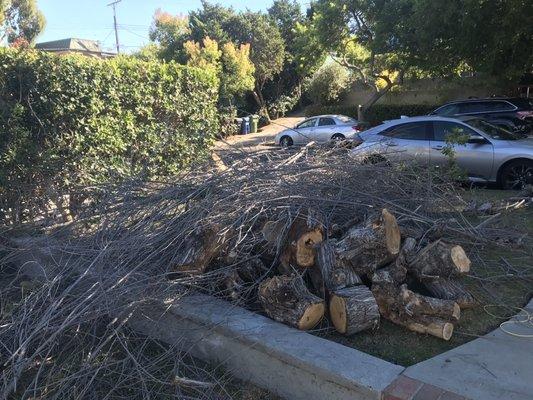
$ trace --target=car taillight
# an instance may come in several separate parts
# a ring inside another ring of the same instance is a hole
[[[521,111],[517,112],[517,117],[522,120],[523,120],[527,118],[533,118],[533,111]]]
[[[358,132],[362,132],[364,130],[364,126],[362,124],[359,124],[352,126],[352,129]]]

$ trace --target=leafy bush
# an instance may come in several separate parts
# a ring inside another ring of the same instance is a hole
[[[386,105],[376,104],[369,109],[365,114],[366,121],[371,127],[379,124],[386,120],[390,120],[399,118],[403,115],[408,116],[426,115],[438,107],[437,105]],[[340,114],[352,117],[357,118],[357,106],[327,106],[313,105],[306,108],[306,115],[308,116],[324,114]]]
[[[121,57],[111,60],[100,60],[79,56],[56,56],[41,52],[1,49],[0,54],[0,196],[4,201],[0,208],[20,208],[27,208],[32,196],[47,197],[42,194],[52,186],[62,191],[77,185],[95,184],[130,177],[147,179],[172,175],[204,155],[218,129],[217,103],[218,81],[214,73],[171,63],[165,64],[155,61],[145,62],[129,57]]]
[[[346,68],[336,63],[330,63],[321,67],[311,78],[307,86],[306,94],[314,103],[326,105],[334,103],[343,97],[350,85],[351,81],[351,74]]]

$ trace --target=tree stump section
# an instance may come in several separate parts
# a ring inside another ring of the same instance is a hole
[[[335,250],[336,241],[332,239],[321,243],[321,244],[317,251],[316,264],[321,274],[325,289],[330,293],[343,288],[355,286],[362,284],[360,277],[352,270],[341,263],[338,259]]]
[[[475,307],[477,303],[475,299],[461,283],[456,281],[442,278],[436,278],[432,280],[427,280],[423,283],[427,290],[435,297],[440,299],[456,301],[460,308],[465,309]]]
[[[383,209],[380,216],[365,227],[355,227],[350,230],[337,245],[335,250],[339,261],[343,264],[343,266],[352,270],[358,275],[371,274],[377,269],[393,261],[398,255],[400,251],[401,239],[401,234],[396,219],[387,209]]]
[[[409,270],[422,282],[440,277],[445,278],[467,274],[470,270],[471,262],[462,247],[458,245],[452,245],[439,240],[428,245],[418,253],[418,254],[409,264]]]
[[[358,332],[368,329],[373,329],[378,326],[380,317],[378,306],[372,293],[366,286],[362,285],[338,290],[331,295],[329,310],[331,319],[337,331],[342,334],[347,335],[352,335]]]
[[[324,316],[325,309],[324,300],[316,296],[309,292],[300,276],[296,275],[290,276],[276,276],[261,283],[259,287],[258,297],[267,315],[271,318],[275,320],[297,328],[301,330],[309,330],[316,326]]]

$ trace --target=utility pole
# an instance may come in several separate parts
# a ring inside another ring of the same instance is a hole
[[[115,32],[116,46],[117,54],[120,54],[120,47],[119,40],[117,23],[116,8],[116,4],[120,3],[123,0],[117,0],[107,5],[108,6],[112,6],[113,10],[114,22],[114,28]]]

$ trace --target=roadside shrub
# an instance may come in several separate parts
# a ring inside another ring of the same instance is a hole
[[[214,74],[200,69],[155,61],[146,62],[130,57],[120,57],[110,60],[100,60],[74,55],[61,57],[41,52],[0,49],[0,193],[2,210],[11,209],[14,219],[19,219],[35,199],[46,201],[46,192],[52,189],[63,192],[78,185],[91,185],[133,177],[151,179],[173,175],[205,154],[218,128],[217,104],[218,80]]]
[[[345,94],[351,83],[351,74],[346,68],[334,62],[323,66],[314,74],[306,85],[306,94],[313,103],[317,104],[326,105],[334,103],[341,99]]]
[[[376,104],[369,109],[365,114],[366,121],[371,127],[379,124],[386,120],[396,119],[403,115],[408,116],[426,115],[438,107],[437,105],[386,105]],[[327,106],[313,105],[306,108],[306,115],[308,116],[326,114],[340,114],[352,117],[357,118],[357,106]]]

